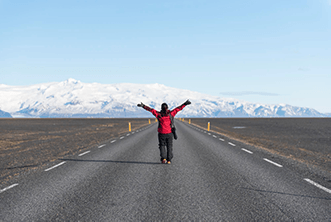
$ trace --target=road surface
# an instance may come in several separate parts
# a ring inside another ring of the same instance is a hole
[[[13,180],[12,185],[0,188],[0,221],[304,221],[331,221],[331,193],[329,184],[322,184],[313,177],[310,178],[294,170],[291,163],[253,147],[248,147],[235,141],[230,141],[218,134],[210,133],[185,123],[176,121],[179,140],[174,141],[174,158],[171,164],[160,164],[157,137],[157,124],[153,124],[141,130],[129,133],[77,155],[64,158],[41,169]]]

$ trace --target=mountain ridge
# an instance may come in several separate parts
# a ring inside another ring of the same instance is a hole
[[[193,103],[177,115],[180,117],[326,117],[327,115],[310,108],[298,107],[284,104],[272,105],[257,103],[251,103],[234,99],[217,97],[188,90],[169,87],[159,83],[147,84],[120,83],[116,84],[82,83],[81,81],[70,78],[61,82],[56,82],[44,83],[26,86],[11,86],[0,84],[0,109],[14,117],[35,117],[46,118],[77,117],[151,117],[150,113],[136,106],[140,102],[158,110],[163,102],[168,103],[170,109],[177,107],[189,98]]]

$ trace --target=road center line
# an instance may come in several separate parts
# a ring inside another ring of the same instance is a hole
[[[246,149],[242,148],[242,150],[250,154],[252,154],[254,153]]]
[[[0,189],[0,193],[1,193],[10,189],[18,185],[19,184],[13,184],[9,186],[1,190]]]
[[[113,140],[113,141],[110,142],[112,143],[117,142],[115,141],[117,140]]]
[[[105,146],[107,144],[102,144],[104,145],[101,145],[97,148],[101,148]]]
[[[327,188],[326,188],[319,184],[309,179],[305,178],[304,180],[313,185],[331,194],[331,190]]]
[[[123,139],[125,137],[120,137],[120,139]]]
[[[45,170],[46,171],[52,170],[53,169],[64,164],[65,162],[66,161],[62,162],[52,167]]]
[[[87,151],[85,152],[78,155],[78,156],[82,156],[90,152],[91,151]]]
[[[215,138],[217,138],[217,136],[215,135],[212,136]]]
[[[220,138],[219,139],[219,140],[224,141],[226,141],[224,139]]]
[[[232,146],[236,146],[236,145],[230,142],[227,143]]]
[[[125,135],[128,136],[130,136],[130,134]]]
[[[268,159],[264,158],[263,160],[264,160],[278,167],[283,167],[283,166]]]

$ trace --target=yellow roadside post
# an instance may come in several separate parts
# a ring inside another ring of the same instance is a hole
[[[131,133],[131,122],[129,122],[129,130]]]
[[[150,118],[149,120],[149,124],[151,124]]]
[[[208,131],[210,131],[210,122],[208,122]]]
[[[189,119],[189,124],[191,124],[191,119]]]

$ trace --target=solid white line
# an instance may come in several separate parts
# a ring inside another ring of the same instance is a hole
[[[113,141],[110,142],[112,143],[117,142],[115,141],[117,140],[113,140]]]
[[[272,164],[274,164],[274,165],[279,167],[283,167],[283,166],[279,164],[265,158],[262,160],[264,160]]]
[[[236,146],[236,145],[230,142],[227,143],[232,146]]]
[[[18,185],[19,184],[13,184],[9,186],[1,190],[0,189],[0,193],[1,193],[14,187]]]
[[[46,171],[52,170],[53,169],[64,164],[65,162],[66,161],[62,162],[52,167],[45,170]]]
[[[91,151],[87,151],[85,152],[78,155],[78,156],[82,156],[90,152]]]
[[[224,141],[226,141],[224,139],[220,138],[219,139],[219,140]]]
[[[217,136],[215,135],[212,136],[215,138],[217,138]]]
[[[101,145],[97,148],[101,148],[107,145],[105,144]]]
[[[125,137],[120,137],[120,139],[123,139]]]
[[[246,149],[242,148],[242,150],[248,153],[252,154],[254,153]]]
[[[331,190],[327,188],[326,188],[319,184],[309,179],[305,178],[304,180],[317,187],[331,194]]]

